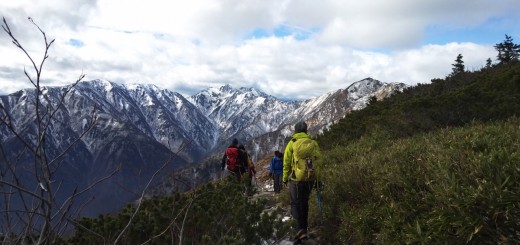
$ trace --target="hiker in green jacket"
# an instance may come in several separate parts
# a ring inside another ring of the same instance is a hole
[[[307,124],[302,121],[295,124],[295,133],[287,144],[284,153],[283,181],[285,186],[289,183],[289,187],[291,206],[291,214],[296,221],[298,226],[298,231],[294,239],[295,243],[308,238],[307,230],[308,226],[308,211],[309,207],[308,203],[310,194],[314,185],[319,179],[322,163],[322,156],[317,142],[311,139],[307,133]]]

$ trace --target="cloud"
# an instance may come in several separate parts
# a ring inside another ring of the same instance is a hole
[[[397,52],[391,55],[394,63],[384,68],[381,77],[400,77],[404,80],[396,80],[396,81],[410,84],[421,83],[427,83],[436,78],[443,78],[450,74],[452,69],[452,65],[455,61],[458,54],[462,54],[466,69],[471,70],[476,70],[484,67],[487,59],[490,58],[493,60],[496,53],[493,47],[484,45],[480,45],[472,43],[449,43],[445,45],[426,45],[418,49],[409,50]],[[400,74],[407,74],[405,77]]]
[[[320,1],[308,0],[231,0],[215,1],[211,0],[171,1],[167,5],[162,1],[117,0],[77,1],[54,0],[43,3],[27,0],[0,3],[0,14],[5,17],[16,36],[35,59],[40,59],[44,52],[42,35],[26,18],[30,15],[54,43],[44,67],[44,84],[63,85],[75,81],[80,74],[86,74],[85,80],[105,79],[120,83],[151,83],[189,96],[210,86],[220,86],[228,83],[236,87],[253,86],[281,98],[305,99],[347,86],[368,76],[386,82],[425,83],[434,78],[441,78],[451,73],[451,65],[460,52],[468,69],[477,69],[483,66],[487,58],[495,59],[496,54],[492,46],[504,39],[503,34],[512,35],[516,42],[520,39],[520,4],[515,0],[492,1],[488,0],[463,1],[435,0],[428,1],[398,0],[394,1],[376,0],[370,2],[329,0]],[[22,52],[14,47],[3,31],[0,35],[0,69],[0,94],[13,92],[28,83],[23,73],[23,68],[31,69],[32,65]],[[488,36],[499,32],[495,40]]]

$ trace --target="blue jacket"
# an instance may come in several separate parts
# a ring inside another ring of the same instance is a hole
[[[283,174],[283,160],[275,156],[274,158],[273,156],[270,166],[270,174],[274,173],[275,174]]]

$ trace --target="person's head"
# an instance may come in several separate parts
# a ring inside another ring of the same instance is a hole
[[[303,132],[307,133],[307,124],[303,121],[301,121],[295,124],[295,133],[298,133]]]
[[[238,145],[238,141],[235,137],[232,141],[231,145],[236,146]]]
[[[274,153],[274,154],[277,158],[280,154],[280,151],[276,150]]]
[[[238,146],[238,148],[244,150],[245,152],[245,146],[241,144],[241,145]]]

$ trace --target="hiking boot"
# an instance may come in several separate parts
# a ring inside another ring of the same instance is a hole
[[[299,230],[294,239],[294,243],[292,244],[302,244],[300,243],[304,240],[307,240],[309,238],[307,234],[307,231],[303,229],[302,229],[300,230]]]

